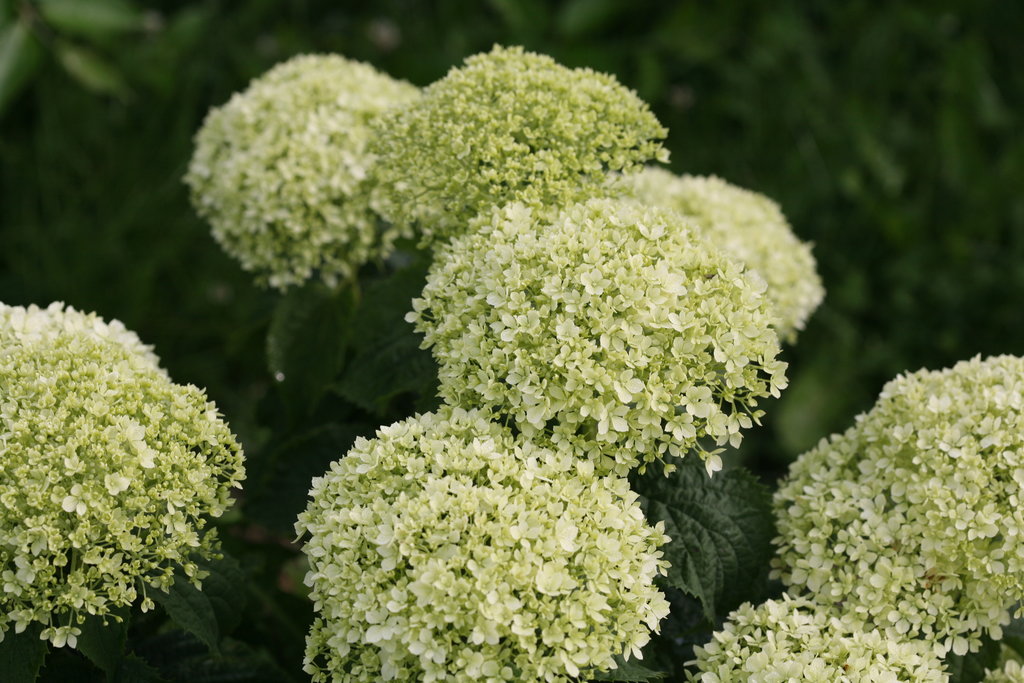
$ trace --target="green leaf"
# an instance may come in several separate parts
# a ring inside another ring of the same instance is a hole
[[[1001,649],[1000,643],[993,640],[987,636],[983,636],[979,651],[962,656],[951,653],[945,659],[945,669],[950,675],[949,683],[978,683],[985,678],[986,669],[998,667]]]
[[[330,423],[305,432],[259,455],[272,461],[272,465],[245,502],[245,513],[248,519],[286,537],[294,537],[294,523],[297,515],[306,508],[312,477],[324,475],[332,462],[343,457],[358,436],[373,431],[370,426],[347,423]]]
[[[669,584],[697,598],[707,619],[714,623],[745,600],[756,599],[766,576],[772,552],[770,541],[775,532],[769,492],[748,471],[739,468],[716,473],[712,478],[708,476],[700,459],[692,455],[683,460],[674,474],[664,476],[654,468],[634,479],[634,488],[641,496],[641,502],[650,523],[664,522],[666,533],[671,540],[664,549],[666,559],[671,563],[667,578]]]
[[[123,660],[116,676],[116,683],[165,683],[166,679],[163,678],[158,671],[141,658],[133,654],[128,654]]]
[[[360,333],[351,340],[356,353],[334,389],[344,398],[381,418],[392,417],[394,399],[409,395],[419,399],[414,410],[432,409],[437,387],[437,367],[430,352],[420,348],[421,338],[404,318],[411,309],[411,300],[420,294],[424,285],[428,260],[421,254],[416,254],[416,260],[411,264],[369,284],[353,318],[352,328]]]
[[[197,562],[201,568],[210,573],[203,581],[202,589],[195,588],[181,573],[176,575],[174,583],[167,592],[153,591],[149,595],[164,608],[170,618],[178,627],[196,636],[214,653],[219,653],[220,640],[237,625],[245,600],[245,576],[235,560],[226,555],[222,560],[211,563]]]
[[[620,657],[616,657],[617,668],[611,671],[594,674],[593,681],[641,682],[665,679],[666,675],[664,672],[656,671],[647,668],[641,665],[634,660],[624,660]]]
[[[70,34],[90,38],[99,38],[141,29],[143,25],[143,17],[141,11],[131,3],[120,0],[39,0],[39,10],[43,17],[54,29]]]
[[[67,72],[84,87],[97,93],[126,97],[129,92],[129,87],[118,69],[97,53],[91,49],[74,45],[64,41],[57,41],[56,50],[58,60]]]
[[[267,359],[270,372],[280,384],[287,402],[305,412],[313,407],[341,369],[351,313],[351,292],[336,292],[315,283],[301,288],[292,290],[280,299],[274,311],[267,339]]]
[[[397,326],[391,335],[378,340],[378,346],[355,356],[335,389],[343,397],[377,416],[383,417],[393,412],[392,403],[398,397],[410,394],[420,399],[415,409],[420,410],[436,395],[438,369],[432,355],[419,347],[419,339],[411,329],[403,329]]]
[[[96,616],[88,616],[81,627],[82,634],[78,637],[77,649],[85,655],[90,661],[107,674],[108,681],[114,681],[125,654],[124,647],[127,635],[129,611],[125,609],[107,617],[107,621],[104,625],[103,618]],[[121,617],[119,622],[115,617]]]
[[[611,26],[624,11],[629,9],[629,5],[622,3],[618,0],[571,0],[563,5],[558,20],[559,29],[563,35],[570,37],[579,37],[596,33]]]
[[[266,653],[241,642],[230,639],[224,640],[221,654],[213,655],[193,636],[180,631],[170,631],[155,635],[140,643],[140,650],[150,664],[156,667],[163,676],[172,681],[186,681],[190,683],[282,683],[291,680]]]
[[[42,50],[26,21],[20,20],[0,29],[0,115],[30,79],[38,67]]]
[[[20,634],[16,634],[13,629],[9,629],[0,643],[0,670],[3,674],[3,683],[33,683],[36,679],[48,652],[47,642],[40,639],[41,626],[33,624]]]

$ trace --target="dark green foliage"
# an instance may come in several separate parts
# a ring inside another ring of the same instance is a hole
[[[774,523],[769,492],[748,472],[740,468],[727,470],[709,478],[699,457],[691,456],[683,460],[675,472],[665,477],[653,467],[633,482],[634,489],[641,494],[641,503],[650,523],[663,522],[671,540],[664,550],[666,558],[671,564],[666,583],[697,598],[708,622],[717,623],[730,611],[743,602],[760,597],[772,554],[770,540],[774,535]]]
[[[49,645],[38,637],[42,627],[33,625],[20,634],[8,632],[0,644],[0,671],[4,672],[4,680],[10,683],[31,683],[35,680],[49,649]]]
[[[987,636],[982,638],[982,644],[978,651],[961,656],[950,653],[944,662],[946,671],[950,674],[950,683],[978,683],[984,679],[986,669],[996,669],[999,664],[1001,645]]]
[[[618,667],[614,671],[602,673],[595,676],[593,680],[598,681],[637,682],[661,680],[666,677],[664,673],[652,670],[647,668],[633,659],[625,661],[621,658],[617,658]]]

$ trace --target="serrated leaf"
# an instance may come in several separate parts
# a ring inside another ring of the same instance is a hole
[[[390,414],[392,401],[397,397],[408,394],[430,399],[436,394],[438,371],[436,363],[429,351],[419,348],[420,341],[411,329],[396,328],[391,336],[378,340],[378,345],[355,356],[335,388],[341,396],[370,412],[382,417]]]
[[[18,20],[4,27],[0,32],[0,115],[29,80],[39,65],[42,49],[25,20]]]
[[[214,653],[220,653],[220,639],[236,626],[245,601],[244,576],[236,561],[226,555],[222,560],[214,562],[196,562],[210,574],[203,581],[202,590],[193,586],[184,575],[178,574],[168,592],[152,591],[149,596],[163,607],[173,622],[181,629],[196,636]]]
[[[171,681],[186,681],[190,683],[283,683],[289,679],[267,654],[238,641],[227,639],[222,643],[222,653],[213,656],[193,635],[179,631],[170,631],[153,636],[140,643],[140,650],[151,665],[156,667],[162,675]]]
[[[107,674],[108,681],[114,681],[125,654],[124,649],[128,626],[129,610],[121,610],[117,614],[108,616],[106,624],[100,616],[88,616],[81,626],[81,633],[78,638],[77,649],[95,665]],[[120,617],[120,622],[114,617]]]
[[[141,658],[133,654],[128,654],[122,662],[115,679],[117,683],[165,683],[166,679],[161,676],[159,671],[154,668]]]
[[[428,264],[423,254],[416,254],[411,264],[374,281],[367,286],[353,317],[352,327],[360,333],[351,340],[356,352],[334,389],[345,399],[382,418],[391,416],[392,403],[396,397],[411,394],[422,401],[414,407],[418,410],[429,409],[436,393],[437,367],[431,353],[420,348],[422,339],[405,319],[413,298],[420,294],[424,285]]]
[[[993,640],[987,636],[982,636],[980,650],[961,656],[950,653],[945,660],[945,670],[950,674],[949,683],[978,683],[985,678],[986,669],[996,668],[999,662],[1001,649],[1000,643]]]
[[[335,292],[315,283],[289,292],[280,299],[274,311],[267,339],[267,359],[270,372],[280,384],[288,402],[307,412],[322,395],[327,386],[335,379],[341,368],[351,313],[351,292]]]
[[[667,578],[669,584],[695,597],[700,603],[707,621],[714,623],[745,600],[755,599],[766,574],[772,551],[770,540],[775,532],[769,492],[747,470],[735,469],[719,472],[709,478],[699,458],[692,456],[684,459],[675,472],[666,477],[652,468],[644,475],[635,476],[633,483],[650,523],[664,522],[666,534],[672,539],[664,548],[665,557],[671,564]]]
[[[270,459],[273,463],[266,474],[265,479],[245,502],[245,513],[249,519],[287,537],[294,535],[294,523],[297,516],[306,506],[312,478],[324,474],[332,462],[344,456],[358,435],[372,432],[371,427],[349,423],[332,423],[315,428],[285,442],[268,452],[261,453],[262,457]]]
[[[67,73],[84,87],[97,93],[123,97],[128,94],[129,88],[120,71],[106,59],[90,48],[83,47],[59,40],[56,44],[56,53],[59,61]]]
[[[131,3],[120,0],[39,0],[39,10],[44,19],[54,28],[60,31],[75,35],[93,38],[100,38],[110,35],[138,30],[144,25],[141,11]]]
[[[666,673],[652,670],[640,664],[635,660],[626,660],[616,656],[617,668],[611,671],[598,673],[593,676],[593,681],[638,682],[660,680],[666,678]]]
[[[40,639],[41,626],[34,624],[18,635],[12,629],[8,630],[0,644],[0,670],[3,674],[3,683],[34,683],[42,666],[48,652],[48,643]]]

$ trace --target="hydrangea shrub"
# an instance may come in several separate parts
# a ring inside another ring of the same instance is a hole
[[[710,446],[738,445],[741,432],[759,418],[758,401],[785,388],[785,364],[776,357],[780,349],[763,299],[764,281],[748,276],[737,263],[695,238],[689,225],[675,213],[617,199],[594,199],[568,207],[551,220],[521,204],[512,204],[478,218],[469,233],[451,243],[436,258],[423,291],[408,319],[415,322],[440,365],[441,394],[449,403],[486,408],[509,418],[527,435],[550,436],[554,442],[568,444],[591,456],[602,471],[624,473],[638,465],[694,451],[704,457],[711,473],[721,467],[720,457]]]
[[[781,599],[767,601],[756,607],[748,603],[731,613],[722,628],[714,633],[710,642],[694,649],[696,670],[687,680],[703,683],[731,683],[741,681],[768,683],[799,681],[811,683],[940,683],[948,680],[941,662],[928,646],[920,641],[887,638],[881,631],[852,629],[836,614],[807,599],[794,598],[784,594]]]
[[[678,176],[662,168],[648,167],[641,172],[624,176],[620,184],[629,194],[648,204],[677,210],[693,220],[702,236],[762,276],[767,284],[766,296],[773,307],[776,329],[783,340],[793,342],[823,298],[824,292],[810,246],[797,238],[777,203],[761,194],[740,188],[714,176]]]
[[[487,209],[516,201],[540,208],[559,208],[588,197],[604,194],[608,171],[633,171],[650,159],[667,160],[667,153],[659,141],[667,135],[645,102],[611,76],[586,69],[569,69],[545,55],[496,46],[491,52],[474,56],[425,89],[422,98],[377,120],[371,149],[380,157],[373,170],[376,181],[387,191],[382,194],[382,213],[400,227],[415,224],[426,240],[446,240],[466,231],[470,220]]]
[[[797,461],[774,498],[779,530],[776,574],[788,585],[814,595],[822,604],[841,604],[846,615],[892,638],[922,638],[934,643],[936,651],[962,654],[978,646],[985,632],[998,640],[1010,618],[1009,610],[1024,597],[1024,509],[1020,504],[1024,478],[1024,359],[1007,355],[961,362],[950,369],[906,374],[886,384],[875,406],[844,433],[825,440]]]
[[[318,615],[307,641],[306,671],[317,681],[461,680],[573,682],[586,672],[613,669],[615,655],[638,654],[669,607],[653,580],[667,568],[659,547],[667,541],[660,527],[649,527],[626,480],[600,475],[567,448],[546,448],[518,438],[480,412],[447,408],[381,428],[373,440],[359,439],[347,456],[333,464],[327,475],[314,479],[309,508],[299,517],[295,530],[308,536],[304,549],[311,567],[306,580]]]
[[[362,263],[387,255],[401,230],[380,220],[370,171],[375,159],[368,147],[373,136],[371,124],[388,109],[415,101],[420,91],[410,84],[390,78],[370,66],[335,55],[303,55],[277,65],[221,107],[211,110],[197,136],[195,151],[186,176],[196,211],[211,223],[214,239],[262,283],[281,290],[300,284],[316,276],[329,285],[351,278]]]
[[[197,387],[175,384],[159,366],[153,351],[115,320],[110,323],[56,303],[45,309],[0,306],[0,564],[3,589],[0,593],[0,638],[11,629],[19,633],[32,623],[43,624],[42,636],[56,646],[75,645],[85,615],[107,616],[117,608],[139,603],[144,611],[154,605],[148,593],[169,588],[178,569],[198,586],[203,576],[195,561],[218,555],[217,535],[208,526],[208,518],[219,516],[229,507],[231,490],[239,487],[244,475],[241,449],[215,407]]]

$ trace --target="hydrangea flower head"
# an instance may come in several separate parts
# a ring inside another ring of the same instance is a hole
[[[697,450],[712,472],[722,465],[708,445],[739,444],[742,430],[758,418],[757,401],[785,387],[785,364],[776,359],[780,347],[762,296],[764,281],[749,277],[738,264],[694,237],[683,218],[672,212],[622,200],[594,199],[568,208],[552,220],[537,217],[531,208],[515,203],[478,219],[470,232],[440,251],[408,319],[415,322],[440,365],[440,393],[449,403],[487,408],[510,419],[531,438],[549,434],[556,443],[569,443],[593,457],[600,471],[623,473],[641,464]]]
[[[779,531],[776,572],[786,584],[812,592],[818,601],[842,603],[844,611],[891,637],[918,637],[935,642],[937,651],[963,654],[977,646],[984,631],[999,639],[1013,605],[1024,598],[1024,512],[1020,502],[1024,493],[1024,358],[1001,356],[962,362],[947,370],[915,372],[887,383],[874,407],[845,432],[822,442],[796,462],[774,499]]]
[[[669,608],[653,579],[668,568],[658,548],[668,540],[660,527],[649,527],[626,480],[596,475],[593,468],[565,449],[548,449],[516,437],[478,412],[448,408],[383,427],[372,440],[360,439],[346,457],[334,463],[325,476],[314,479],[308,509],[297,519],[297,532],[310,535],[304,549],[311,565],[306,580],[318,614],[307,640],[306,671],[317,681],[343,680],[354,681],[574,681],[587,672],[614,668],[613,656],[639,652]]]
[[[379,134],[372,147],[381,157],[374,171],[382,188],[389,188],[383,210],[387,218],[399,224],[416,223],[426,239],[444,240],[465,231],[469,220],[490,207],[518,201],[538,207],[559,207],[604,191],[607,171],[630,171],[651,158],[667,159],[667,153],[658,141],[668,134],[641,99],[611,76],[586,69],[569,69],[549,57],[514,48],[495,47],[491,52],[470,57],[465,63],[425,89],[423,97],[411,106],[399,109],[378,121]]]
[[[0,306],[0,580],[0,635],[12,626],[18,633],[34,621],[44,625],[43,636],[56,646],[75,645],[81,619],[88,615],[106,616],[115,608],[132,604],[143,593],[142,609],[153,606],[146,589],[167,589],[179,567],[198,585],[202,576],[194,559],[214,557],[218,551],[215,532],[206,529],[206,517],[221,515],[230,504],[230,492],[244,477],[240,447],[213,405],[197,387],[176,385],[158,365],[153,352],[116,321],[109,323],[55,303],[46,309]]]
[[[303,283],[316,274],[329,285],[350,277],[362,263],[387,254],[400,231],[383,224],[374,208],[374,189],[367,177],[374,158],[368,151],[372,121],[387,109],[416,100],[419,90],[410,84],[393,79],[370,66],[335,55],[305,55],[277,65],[220,108],[212,109],[196,137],[196,148],[186,177],[197,212],[211,223],[214,239],[245,268],[255,273],[259,282],[280,289]]]
[[[729,615],[721,630],[714,633],[710,642],[695,648],[697,674],[689,675],[689,680],[704,683],[731,683],[737,681],[764,683],[782,683],[788,681],[804,681],[808,683],[938,683],[949,680],[938,657],[920,641],[887,638],[878,632],[852,629],[840,618],[808,600],[785,595],[779,600],[770,600],[756,607],[747,602]]]
[[[620,182],[628,192],[643,202],[679,211],[696,222],[701,235],[762,276],[768,285],[766,294],[774,308],[776,330],[782,339],[792,342],[824,297],[824,291],[810,247],[796,237],[777,204],[766,196],[735,186],[717,177],[677,176],[662,168],[648,167],[641,172],[624,176]]]

